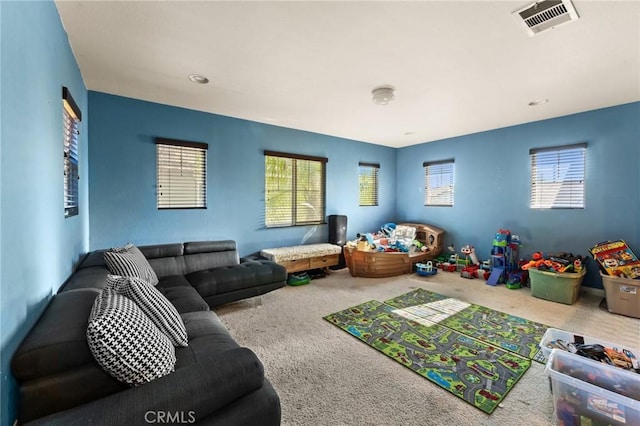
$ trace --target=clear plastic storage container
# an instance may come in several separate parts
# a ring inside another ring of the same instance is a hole
[[[636,426],[640,425],[640,374],[619,368],[613,368],[605,364],[568,352],[558,349],[553,349],[546,365],[545,372],[550,378],[552,391],[554,399],[554,408],[557,425],[579,425],[590,424],[597,425]]]
[[[606,348],[608,348],[626,355],[631,360],[631,367],[627,366],[619,366],[623,368],[632,368],[636,369],[640,368],[640,349],[633,347],[629,347],[580,334],[569,331],[552,328],[548,328],[543,337],[539,345],[546,359],[548,359],[552,349],[556,348],[564,350],[565,348],[570,351],[569,345],[577,343],[590,345],[599,344]]]

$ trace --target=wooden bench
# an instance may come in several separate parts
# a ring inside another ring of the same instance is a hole
[[[326,243],[302,245],[265,249],[261,251],[261,256],[284,266],[288,273],[320,268],[324,269],[339,263],[339,256],[342,251],[341,247],[337,245]]]

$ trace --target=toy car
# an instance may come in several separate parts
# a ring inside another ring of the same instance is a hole
[[[628,356],[623,353],[610,348],[606,348],[604,349],[606,356],[611,360],[612,364],[618,367],[629,370],[633,369],[633,365],[631,360]]]
[[[598,361],[613,365],[613,364],[607,355],[604,346],[597,344],[583,344],[579,345],[575,345],[576,353],[578,355]]]
[[[426,263],[418,263],[414,266],[416,266],[416,272],[418,275],[425,276],[435,275],[437,272],[437,268],[433,266],[432,262],[430,261],[425,264]]]

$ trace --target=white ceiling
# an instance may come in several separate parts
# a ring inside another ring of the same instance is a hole
[[[512,12],[526,5],[528,1],[348,1],[227,1],[55,1],[88,90],[92,90],[393,147],[400,147],[640,100],[640,1],[572,1],[581,19],[530,37]],[[396,99],[385,107],[371,103],[371,89],[386,84],[396,87]],[[211,79],[208,85],[195,85],[186,77],[195,72]],[[548,97],[549,103],[535,107],[527,106],[530,101]]]

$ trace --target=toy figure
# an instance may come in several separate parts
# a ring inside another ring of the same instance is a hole
[[[474,246],[467,245],[461,248],[461,253],[463,253],[467,259],[471,261],[469,262],[474,265],[479,265],[479,263],[478,259],[476,255]]]

